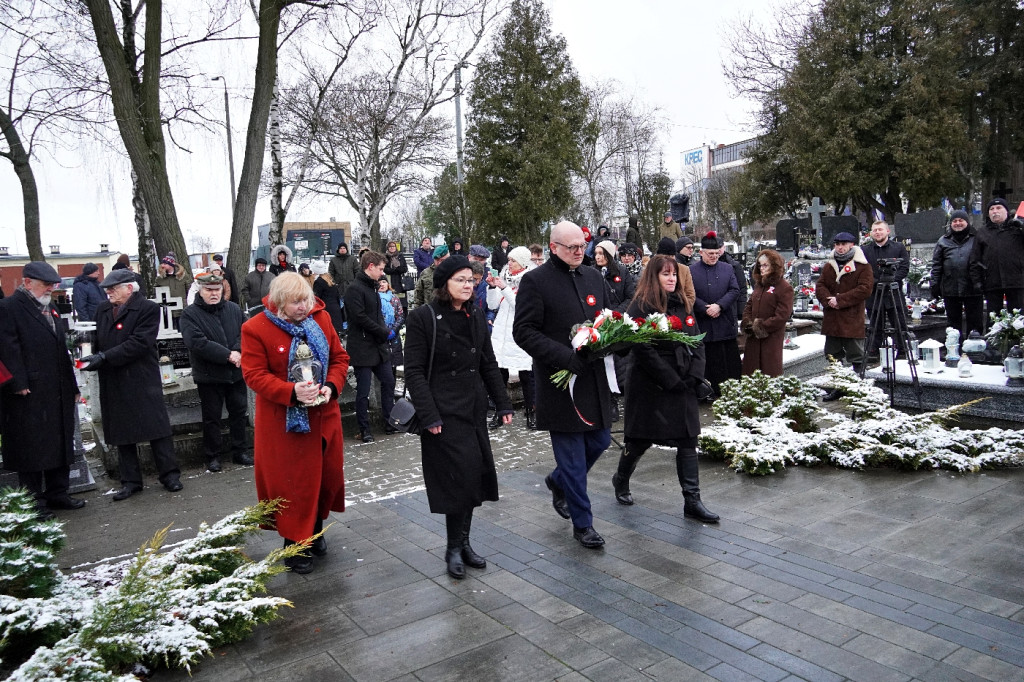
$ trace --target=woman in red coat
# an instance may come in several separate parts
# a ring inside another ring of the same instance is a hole
[[[776,377],[783,373],[782,355],[786,325],[792,314],[794,293],[793,288],[784,276],[784,264],[781,256],[775,250],[762,250],[757,257],[753,275],[753,292],[747,302],[743,312],[742,329],[747,335],[742,367],[743,375],[751,375],[756,369],[769,376]]]
[[[245,382],[256,394],[255,431],[255,477],[258,496],[261,501],[282,498],[288,501],[276,516],[276,527],[286,546],[305,539],[322,530],[323,521],[331,511],[344,511],[343,442],[340,412],[335,401],[346,377],[349,359],[335,332],[329,315],[301,276],[291,272],[283,272],[272,281],[268,296],[263,299],[264,312],[248,320],[242,327],[242,368]],[[308,381],[292,379],[289,370],[299,349],[304,343],[321,364],[325,376]],[[287,567],[298,573],[309,573],[313,568],[312,558],[304,553],[286,560]],[[321,536],[312,544],[310,551],[318,557],[326,553],[326,543]]]

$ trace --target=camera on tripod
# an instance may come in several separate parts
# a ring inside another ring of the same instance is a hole
[[[879,272],[879,282],[891,282],[895,281],[895,274],[896,270],[903,261],[903,259],[897,258],[881,259],[875,262]]]

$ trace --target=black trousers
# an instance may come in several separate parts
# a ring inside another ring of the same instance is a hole
[[[1006,308],[1009,310],[1024,310],[1024,289],[1018,288],[1012,289],[990,290],[984,293],[988,313],[996,313],[1004,309],[1003,300],[1004,294],[1006,299]]]
[[[369,409],[369,398],[372,387],[372,379],[375,375],[380,383],[381,391],[381,404],[384,421],[389,418],[394,403],[395,379],[390,362],[382,363],[372,366],[357,366],[353,368],[357,383],[355,405],[358,426],[361,432],[370,432]]]
[[[530,370],[522,370],[518,372],[520,384],[523,395],[525,409],[530,410],[535,409],[535,392],[534,373]],[[503,368],[499,368],[504,382],[507,386],[509,380],[510,370]]]
[[[47,501],[58,499],[68,495],[70,469],[67,465],[41,471],[18,472],[19,484],[31,492],[39,505],[43,505]]]
[[[729,379],[740,379],[742,374],[742,365],[736,337],[719,341],[705,342],[706,363],[705,372],[705,378],[712,384],[716,395],[720,395],[720,384]]]
[[[976,296],[954,297],[944,297],[945,308],[948,325],[960,331],[961,335],[961,343],[966,339],[970,332],[976,330],[981,334],[984,333],[984,321],[983,298],[980,294]]]
[[[247,389],[243,379],[233,383],[196,383],[201,403],[201,412],[203,424],[203,438],[204,454],[208,460],[223,453],[223,445],[221,416],[225,403],[227,407],[230,438],[230,452],[234,455],[241,454],[246,448]]]
[[[172,435],[150,441],[159,480],[163,483],[179,476],[180,472],[176,459]],[[122,484],[132,484],[141,486],[143,479],[138,457],[138,451],[137,444],[119,444],[119,472]]]

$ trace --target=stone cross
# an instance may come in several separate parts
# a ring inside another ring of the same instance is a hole
[[[820,203],[820,197],[814,197],[808,210],[815,233],[816,244],[822,244],[823,238],[822,229],[820,217],[827,212],[827,208]]]
[[[150,299],[156,303],[161,307],[160,328],[158,333],[158,337],[173,335],[177,333],[173,325],[173,311],[183,309],[182,299],[179,297],[174,297],[170,296],[170,287],[155,287],[154,292],[154,297]]]

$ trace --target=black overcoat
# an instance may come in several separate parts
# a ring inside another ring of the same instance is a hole
[[[705,355],[703,344],[691,349],[678,342],[634,345],[630,353],[630,372],[626,387],[626,404],[624,434],[628,439],[647,440],[668,445],[679,439],[697,437],[700,432],[699,411],[695,390],[698,380],[704,377]],[[686,321],[694,318],[686,314],[686,304],[674,293],[669,299],[667,314],[679,317],[683,323],[683,331],[691,335],[700,333],[695,323],[687,326]],[[642,309],[634,303],[628,309],[628,315],[643,317],[655,311]]]
[[[130,444],[153,440],[171,435],[171,427],[163,395],[156,340],[159,329],[160,308],[156,303],[144,298],[136,291],[121,308],[116,318],[113,314],[113,307],[109,301],[100,305],[96,314],[96,344],[94,352],[104,352],[105,359],[98,369],[104,440],[111,445]]]
[[[608,307],[607,288],[600,272],[590,267],[581,266],[572,271],[564,261],[552,254],[548,261],[524,274],[517,296],[513,335],[516,344],[532,357],[536,384],[536,412],[538,429],[565,432],[582,432],[611,427],[611,396],[603,361],[586,362],[571,346],[572,326],[587,321],[592,321],[601,310]],[[569,369],[577,375],[573,393],[555,386],[550,379],[551,374],[563,369]]]
[[[344,298],[348,321],[348,330],[346,347],[352,367],[373,366],[386,362],[390,363],[390,355],[387,341],[391,331],[384,322],[380,298],[377,292],[377,283],[372,280],[361,270],[346,291]]]
[[[487,425],[488,394],[494,401],[499,414],[512,412],[512,406],[494,356],[484,315],[472,305],[467,322],[466,313],[432,303],[413,310],[407,320],[405,355],[405,380],[419,419],[426,425],[442,424],[441,434],[434,435],[425,430],[421,435],[422,466],[430,511],[434,513],[460,513],[481,505],[484,500],[498,500],[497,480]],[[433,316],[437,325],[434,359],[429,383],[427,377],[433,333]]]
[[[21,472],[41,471],[71,464],[74,456],[74,438],[75,400],[78,390],[71,359],[66,343],[67,324],[51,305],[42,310],[55,322],[53,332],[35,303],[25,291],[18,291],[0,301],[0,360],[13,377],[0,388],[3,465],[5,469]],[[26,388],[30,391],[27,395],[15,395]]]
[[[321,276],[314,281],[313,287],[314,295],[322,301],[325,309],[331,318],[332,325],[339,334],[343,330],[344,322],[344,316],[341,307],[341,297],[336,286],[331,285]]]
[[[180,319],[180,331],[189,353],[194,383],[214,383],[229,384],[242,380],[242,370],[230,362],[229,358],[232,351],[241,351],[241,327],[245,320],[240,308],[231,301],[222,301],[214,306],[206,305],[198,295],[196,301],[185,308]]]

